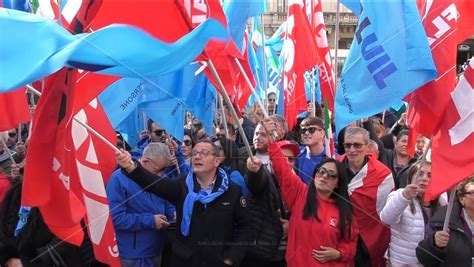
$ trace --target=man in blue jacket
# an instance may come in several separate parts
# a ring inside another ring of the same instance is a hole
[[[143,191],[141,187],[125,175],[118,169],[112,175],[106,189],[110,207],[120,255],[122,267],[135,266],[160,266],[161,259],[164,243],[164,232],[161,230],[169,226],[170,222],[174,220],[174,215],[175,209],[173,205],[151,193]],[[149,171],[158,175],[162,176],[165,169],[169,164],[170,152],[168,146],[162,143],[151,142],[144,150],[142,158],[140,160],[141,165]]]

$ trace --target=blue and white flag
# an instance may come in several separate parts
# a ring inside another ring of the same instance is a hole
[[[338,132],[353,121],[373,115],[384,110],[389,107],[398,103],[404,96],[426,83],[436,78],[437,74],[436,68],[432,58],[431,52],[415,1],[411,0],[401,0],[397,1],[360,1],[360,9],[359,22],[351,48],[343,69],[338,85],[335,103],[336,127]]]
[[[140,78],[165,74],[181,69],[195,59],[202,51],[210,39],[227,39],[226,29],[217,21],[213,19],[207,20],[191,32],[174,43],[165,43],[138,28],[126,25],[111,25],[92,33],[73,35],[59,25],[48,19],[27,13],[4,8],[0,10],[0,92],[6,92],[49,75],[66,66],[112,75]]]

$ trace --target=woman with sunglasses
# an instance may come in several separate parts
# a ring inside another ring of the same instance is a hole
[[[428,202],[423,201],[424,194],[431,177],[431,163],[426,161],[423,165],[418,161],[409,168],[408,173],[407,186],[389,194],[387,201],[380,214],[381,221],[391,226],[391,239],[389,245],[389,260],[392,267],[403,266],[422,266],[416,257],[415,249],[420,241],[424,239],[425,235],[425,228],[428,221],[440,206],[446,205],[446,201],[442,198],[437,198]],[[416,179],[417,172],[419,174]]]
[[[313,173],[313,178],[306,186],[293,171],[277,143],[272,142],[269,147],[269,153],[272,165],[279,182],[284,202],[292,214],[290,218],[286,259],[289,267],[296,266],[353,266],[354,258],[356,249],[358,230],[355,222],[352,218],[352,210],[349,200],[346,173],[342,164],[334,159],[326,158],[321,161]],[[250,171],[258,171],[262,163],[256,158],[253,163],[249,158]],[[265,128],[270,132],[276,127],[270,122],[265,122]]]
[[[226,171],[227,174],[232,181],[237,184],[242,188],[242,192],[244,197],[249,197],[249,191],[246,184],[244,179],[240,172],[237,170],[238,164],[238,149],[237,144],[233,141],[229,139],[223,138],[219,138],[213,143],[218,147],[220,151],[220,156],[221,163],[219,167]]]
[[[191,154],[194,143],[191,130],[185,129],[184,132],[182,147],[182,151],[185,159],[186,164],[191,165]]]

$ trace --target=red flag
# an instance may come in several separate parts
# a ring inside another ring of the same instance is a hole
[[[0,131],[6,131],[10,129],[18,127],[18,123],[27,123],[30,119],[30,112],[25,94],[25,89],[21,88],[7,93],[0,94],[0,114],[2,114],[0,117]]]
[[[317,3],[314,7],[312,15],[312,29],[314,33],[316,43],[316,47],[318,55],[321,60],[318,64],[321,93],[322,99],[327,99],[330,111],[334,112],[335,81],[333,71],[333,67],[332,58],[330,53],[330,49],[327,38],[327,34],[325,26],[322,8],[322,1],[315,0]]]
[[[118,255],[118,250],[114,235],[114,231],[111,219],[105,188],[108,179],[114,170],[116,165],[115,159],[114,150],[107,146],[104,141],[93,135],[81,125],[73,120],[71,133],[76,155],[75,163],[78,171],[78,176],[73,178],[80,182],[81,186],[81,190],[75,194],[82,197],[84,205],[87,211],[86,222],[90,239],[93,246],[95,256],[98,260],[111,266],[120,266]],[[75,118],[89,125],[113,144],[117,144],[116,135],[100,103],[94,98],[90,103],[78,111]],[[77,94],[82,94],[85,90],[76,90]]]
[[[284,101],[285,117],[288,122],[289,129],[292,129],[296,122],[299,113],[307,110],[304,82],[304,72],[309,70],[321,61],[317,53],[315,41],[313,37],[308,19],[303,10],[305,4],[294,0],[290,0],[289,4],[287,24],[286,35],[283,47],[284,59],[283,81],[284,95]]]
[[[187,23],[182,17],[182,12],[175,1],[170,0],[162,1],[151,1],[147,0],[125,1],[103,0],[100,8],[91,22],[87,29],[93,31],[104,27],[114,23],[119,23],[131,25],[140,28],[157,38],[166,42],[174,42],[189,32],[190,28]]]
[[[211,41],[203,54],[198,60],[205,60],[211,59],[228,95],[232,102],[239,116],[242,116],[244,107],[247,103],[251,93],[251,90],[248,85],[235,60],[237,58],[251,82],[254,88],[256,84],[248,62],[248,54],[241,55],[239,50],[232,39],[225,43],[218,41]],[[227,27],[227,20],[220,4],[218,0],[207,0],[208,1],[190,3],[186,0],[184,4],[188,15],[192,23],[193,28],[197,26],[206,18],[213,18],[219,21]],[[218,91],[222,93],[220,87],[210,69],[206,67],[205,74]]]
[[[442,193],[448,190],[462,181],[470,175],[474,174],[474,155],[473,151],[474,145],[474,107],[472,102],[474,98],[474,57],[470,63],[464,75],[460,80],[456,88],[452,93],[450,98],[439,129],[433,136],[431,157],[432,163],[432,176],[425,194],[425,200],[429,200],[433,199]]]
[[[22,194],[22,204],[26,206],[39,207],[45,221],[51,231],[61,239],[78,246],[82,243],[83,233],[80,222],[85,213],[82,203],[72,191],[79,186],[72,178],[77,170],[70,164],[74,157],[74,152],[67,134],[71,127],[70,118],[72,107],[73,96],[72,92],[75,81],[76,70],[63,69],[46,79],[46,85],[37,107],[33,121],[32,132],[27,152],[25,174],[23,179]]]
[[[438,72],[438,78],[413,92],[410,102],[408,114],[408,122],[411,128],[428,137],[432,136],[434,132],[439,126],[445,109],[450,99],[449,95],[453,91],[456,81],[456,59],[457,45],[473,34],[474,34],[474,17],[470,13],[474,8],[474,1],[468,0],[436,0],[432,1],[422,0],[418,0],[420,12],[423,19],[423,23],[432,51],[433,56]],[[410,140],[417,140],[414,131]]]

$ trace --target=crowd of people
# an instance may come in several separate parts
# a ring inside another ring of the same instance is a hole
[[[431,176],[431,163],[425,152],[428,139],[419,135],[413,157],[407,152],[408,132],[405,112],[398,115],[392,110],[385,111],[383,119],[378,115],[350,125],[334,136],[336,150],[334,154],[326,141],[325,124],[318,103],[314,113],[308,110],[290,130],[285,119],[276,114],[276,94],[268,97],[268,117],[264,117],[262,109],[254,103],[240,120],[232,117],[226,105],[211,134],[206,132],[201,122],[190,117],[183,129],[183,140],[176,140],[156,122],[149,120],[138,144],[128,144],[118,132],[120,153],[116,153],[117,167],[105,186],[122,266],[260,266],[373,266],[471,266],[474,249],[474,176],[469,177],[457,187],[453,209],[448,230],[443,230],[443,222],[446,215],[447,193],[427,202],[423,197]],[[0,142],[0,266],[103,266],[95,259],[88,237],[79,248],[62,241],[50,232],[37,208],[21,207],[21,188],[27,148],[27,126],[23,132],[13,128],[1,136],[7,146]],[[245,138],[250,142],[250,150],[245,147]],[[239,124],[244,131],[238,131]]]

